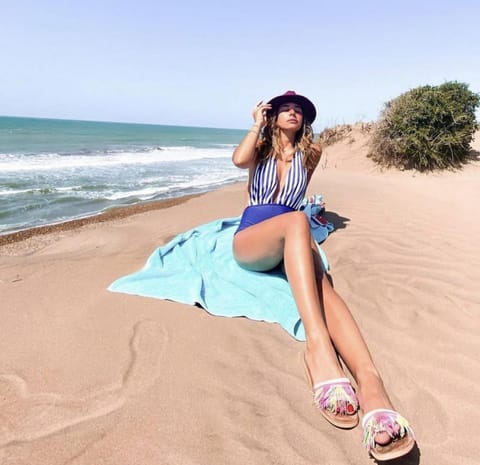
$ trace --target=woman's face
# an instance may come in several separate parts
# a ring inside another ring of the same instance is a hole
[[[297,104],[293,103],[284,103],[278,107],[276,124],[280,129],[289,130],[293,130],[298,131],[302,127],[303,123],[303,111],[301,106]]]

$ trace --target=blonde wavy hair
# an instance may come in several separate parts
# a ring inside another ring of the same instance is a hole
[[[267,123],[262,132],[260,141],[257,147],[257,160],[260,162],[270,157],[277,159],[281,158],[280,133],[280,129],[276,126],[277,114],[267,116]],[[311,124],[304,118],[302,126],[295,136],[295,151],[300,150],[303,154],[303,163],[307,170],[311,170],[317,165],[321,152],[321,148],[313,142],[314,133]]]

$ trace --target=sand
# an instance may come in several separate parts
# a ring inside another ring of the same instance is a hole
[[[107,292],[107,286],[118,277],[140,269],[151,252],[182,231],[217,218],[241,214],[245,186],[236,185],[143,212],[136,211],[100,222],[95,217],[73,228],[66,226],[1,242],[0,251],[0,310],[2,319],[0,345],[0,465],[39,464],[185,465],[202,464],[372,464],[361,444],[361,427],[347,432],[333,428],[314,409],[299,359],[303,347],[277,325],[243,319],[214,317],[199,308],[178,303]],[[395,463],[434,465],[478,464],[480,453],[476,430],[480,417],[479,362],[480,306],[480,204],[480,134],[473,146],[475,159],[461,170],[432,174],[378,170],[366,156],[368,136],[358,126],[343,140],[328,147],[308,191],[325,195],[329,217],[338,227],[322,246],[330,259],[334,285],[350,307],[363,332],[396,407],[410,420],[417,434],[418,450]]]

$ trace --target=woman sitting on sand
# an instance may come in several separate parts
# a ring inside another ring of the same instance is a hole
[[[362,409],[364,416],[362,422],[365,444],[370,454],[381,461],[405,455],[412,449],[415,443],[413,432],[405,419],[395,411],[358,327],[345,303],[332,287],[323,270],[318,250],[311,236],[309,223],[305,214],[298,209],[305,195],[306,189],[321,156],[321,147],[313,143],[312,123],[316,116],[316,109],[310,100],[291,91],[265,102],[259,102],[253,110],[254,125],[234,151],[233,162],[237,167],[249,169],[248,203],[233,241],[234,255],[240,266],[249,270],[264,271],[273,269],[282,262],[305,329],[306,347],[304,356],[305,368],[313,391],[314,403],[329,422],[340,428],[354,428],[358,423],[358,408]],[[357,395],[344,373],[336,353],[341,356],[356,381]]]

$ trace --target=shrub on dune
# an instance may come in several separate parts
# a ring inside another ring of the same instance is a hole
[[[386,103],[372,136],[369,156],[383,166],[393,166],[403,169],[432,170],[459,166],[469,158],[470,146],[474,133],[478,127],[474,113],[480,102],[480,96],[470,91],[467,84],[453,81],[437,86],[426,85],[411,90]]]

